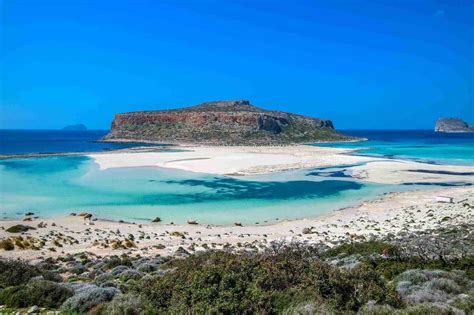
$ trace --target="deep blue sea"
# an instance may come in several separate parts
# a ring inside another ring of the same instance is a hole
[[[48,217],[83,211],[91,212],[101,218],[132,220],[147,220],[159,216],[166,222],[185,223],[188,218],[203,223],[229,224],[240,222],[248,224],[274,222],[278,220],[314,217],[342,207],[353,205],[391,191],[413,189],[407,186],[374,184],[355,180],[344,174],[346,166],[294,171],[247,177],[226,177],[149,167],[100,170],[92,158],[85,156],[50,156],[46,157],[0,159],[0,219],[21,218],[25,212],[33,212],[41,217]],[[350,147],[362,149],[356,153],[394,158],[414,159],[437,163],[474,165],[474,134],[439,134],[429,131],[358,131],[344,131],[355,136],[370,138],[367,142],[322,144],[328,146]],[[1,130],[0,135],[0,153],[7,154],[58,152],[86,152],[118,149],[139,144],[116,144],[95,142],[103,137],[108,131],[35,131]]]
[[[61,130],[0,130],[0,154],[16,154],[39,153],[53,153],[76,152],[94,152],[106,150],[113,150],[131,147],[144,144],[130,143],[112,143],[96,142],[105,136],[109,132],[105,130],[69,131]]]

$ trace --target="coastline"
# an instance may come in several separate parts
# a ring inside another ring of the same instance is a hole
[[[423,163],[416,161],[356,155],[352,155],[357,149],[296,145],[291,147],[285,146],[261,146],[257,147],[249,146],[235,146],[231,147],[221,146],[214,147],[210,146],[179,147],[183,151],[173,152],[123,152],[122,154],[110,153],[93,154],[87,155],[95,160],[101,170],[124,167],[140,167],[147,166],[167,168],[208,174],[228,176],[248,176],[300,169],[315,169],[325,167],[360,164],[349,169],[350,175],[356,179],[369,182],[386,184],[443,183],[474,183],[474,167],[462,165],[443,165]]]
[[[340,154],[352,152],[352,149],[347,149],[301,145],[287,146],[183,146],[177,147],[182,151],[174,152],[124,152],[120,154],[111,153],[89,154],[99,166],[101,170],[124,167],[136,167],[151,166],[224,176],[244,176],[271,173],[296,169],[303,169],[361,163],[375,160],[376,159]]]
[[[45,245],[41,250],[21,249],[0,252],[3,257],[33,260],[46,256],[55,257],[69,253],[89,252],[102,256],[128,254],[174,256],[181,247],[191,252],[206,250],[210,248],[227,249],[264,248],[272,242],[288,242],[321,243],[332,246],[349,241],[362,240],[394,234],[414,229],[419,230],[435,229],[444,226],[474,222],[474,190],[470,187],[450,187],[389,193],[377,199],[363,202],[356,206],[339,209],[310,219],[284,220],[274,223],[241,226],[230,225],[190,224],[135,223],[100,219],[89,221],[80,216],[70,216],[47,219],[36,218],[30,221],[14,220],[0,220],[0,238],[13,238],[20,236],[45,240]],[[132,234],[136,245],[129,248],[114,248],[105,244],[126,240]],[[21,233],[6,233],[7,228],[17,224],[31,226],[36,229]],[[437,203],[435,198],[440,195],[454,198],[454,203]]]
[[[399,192],[393,192],[355,206],[339,209],[311,218],[281,221],[274,223],[261,222],[257,225],[225,225],[195,224],[130,223],[100,219],[90,221],[78,216],[57,217],[46,219],[29,217],[28,221],[18,220],[0,220],[0,239],[14,239],[19,236],[26,237],[33,243],[40,239],[46,244],[39,250],[25,249],[1,250],[2,257],[21,258],[32,260],[47,256],[57,257],[66,253],[75,253],[86,251],[105,256],[126,253],[147,256],[157,255],[173,256],[181,247],[190,252],[206,250],[210,248],[235,250],[249,248],[264,248],[274,241],[314,243],[321,242],[330,246],[349,241],[365,239],[416,229],[436,228],[442,225],[473,222],[474,189],[470,187],[436,187]],[[401,160],[350,155],[355,149],[297,145],[293,146],[243,146],[239,147],[219,146],[179,146],[180,151],[156,151],[156,148],[127,149],[109,152],[96,152],[86,155],[95,160],[101,170],[110,168],[152,166],[227,176],[248,176],[297,169],[312,169],[352,165],[348,167],[350,176],[359,181],[394,184],[474,183],[474,168],[469,166],[437,165]],[[21,233],[10,233],[5,230],[16,224],[31,226],[36,229]],[[446,196],[454,198],[454,204],[440,204],[435,201],[435,196]],[[110,244],[123,244],[131,234],[135,241],[134,246],[113,248]],[[471,204],[473,208],[464,208],[464,202]]]
[[[243,146],[241,145],[233,145],[198,143],[189,143],[177,141],[175,142],[166,142],[166,143],[158,141],[146,140],[132,139],[119,138],[115,139],[103,139],[97,140],[97,142],[114,143],[134,143],[155,144],[159,144],[176,146],[180,147],[181,146],[192,147],[209,146],[224,147]],[[309,145],[317,143],[328,143],[361,142],[368,141],[368,138],[358,137],[353,137],[350,139],[346,139],[326,141],[322,140],[305,143],[281,144],[277,144],[269,145],[267,146],[280,147],[287,147],[303,145]],[[245,145],[251,147],[260,147],[263,145]]]
[[[161,152],[168,149],[174,149],[178,150],[183,148],[204,147],[235,147],[228,145],[211,145],[191,143],[184,143],[180,142],[172,143],[165,143],[156,141],[129,139],[100,139],[93,142],[114,143],[125,143],[148,144],[152,144],[157,146],[140,146],[118,149],[113,149],[98,151],[65,152],[28,153],[14,153],[0,154],[0,159],[19,158],[45,157],[54,156],[79,156],[84,155],[116,153],[133,152]],[[331,141],[318,141],[310,143],[273,145],[269,145],[268,147],[289,147],[305,145],[310,145],[318,143],[354,142],[359,142],[368,141],[368,138],[358,138],[358,139]],[[246,147],[261,147],[261,145],[249,145]]]

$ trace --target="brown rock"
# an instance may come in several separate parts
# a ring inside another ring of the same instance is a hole
[[[302,143],[330,140],[348,140],[354,138],[335,132],[332,121],[289,113],[262,109],[252,105],[246,100],[235,100],[233,101],[216,101],[185,108],[170,110],[142,111],[117,114],[112,123],[111,132],[105,137],[106,141],[134,140],[167,143],[189,143],[223,145],[264,145]]]

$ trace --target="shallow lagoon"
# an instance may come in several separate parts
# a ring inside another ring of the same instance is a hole
[[[203,223],[228,224],[239,222],[250,224],[272,222],[278,220],[314,217],[338,208],[349,206],[378,196],[389,191],[407,189],[398,186],[361,183],[347,178],[336,168],[331,172],[316,173],[312,170],[303,170],[248,177],[224,177],[150,167],[100,170],[91,158],[78,156],[70,156],[0,160],[0,197],[1,207],[0,214],[2,218],[20,218],[29,210],[42,217],[49,217],[84,211],[91,212],[100,218],[140,221],[160,216],[164,222],[184,223],[190,219]]]

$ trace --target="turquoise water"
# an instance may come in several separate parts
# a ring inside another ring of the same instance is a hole
[[[356,154],[391,158],[412,159],[430,163],[462,165],[474,165],[474,133],[459,133],[455,134],[443,133],[436,133],[430,130],[345,130],[344,133],[359,137],[368,138],[370,141],[346,143],[335,143],[315,144],[319,146],[326,146],[348,148],[363,149]]]
[[[58,157],[0,159],[0,218],[20,218],[27,212],[31,211],[43,218],[85,211],[94,213],[98,217],[118,220],[141,221],[160,216],[164,222],[184,223],[188,220],[196,220],[201,223],[230,224],[237,222],[249,224],[272,222],[277,220],[315,217],[335,209],[357,204],[362,201],[374,198],[390,191],[411,189],[415,187],[363,183],[348,177],[344,170],[352,166],[347,166],[295,171],[241,178],[215,176],[181,171],[147,167],[110,169],[101,171],[91,158],[80,156]],[[474,134],[440,134],[429,131],[360,131],[344,131],[355,136],[370,138],[365,142],[320,144],[324,146],[335,146],[363,149],[356,154],[420,160],[432,163],[474,165]],[[31,152],[100,150],[109,149],[93,142],[95,134],[71,135],[47,132],[33,132],[33,136],[14,131],[11,142],[2,140],[3,151],[21,153]]]
[[[240,222],[249,224],[271,222],[278,220],[312,217],[322,214],[334,209],[351,205],[377,196],[394,188],[393,186],[362,183],[342,177],[338,178],[317,175],[307,171],[300,171],[242,178],[223,177],[149,167],[137,168],[121,168],[101,170],[89,157],[53,157],[0,160],[0,215],[4,218],[21,218],[25,212],[31,211],[42,217],[49,217],[84,211],[91,212],[102,218],[129,220],[135,221],[146,220],[159,216],[166,222],[184,223],[190,219],[203,223],[228,224]]]

